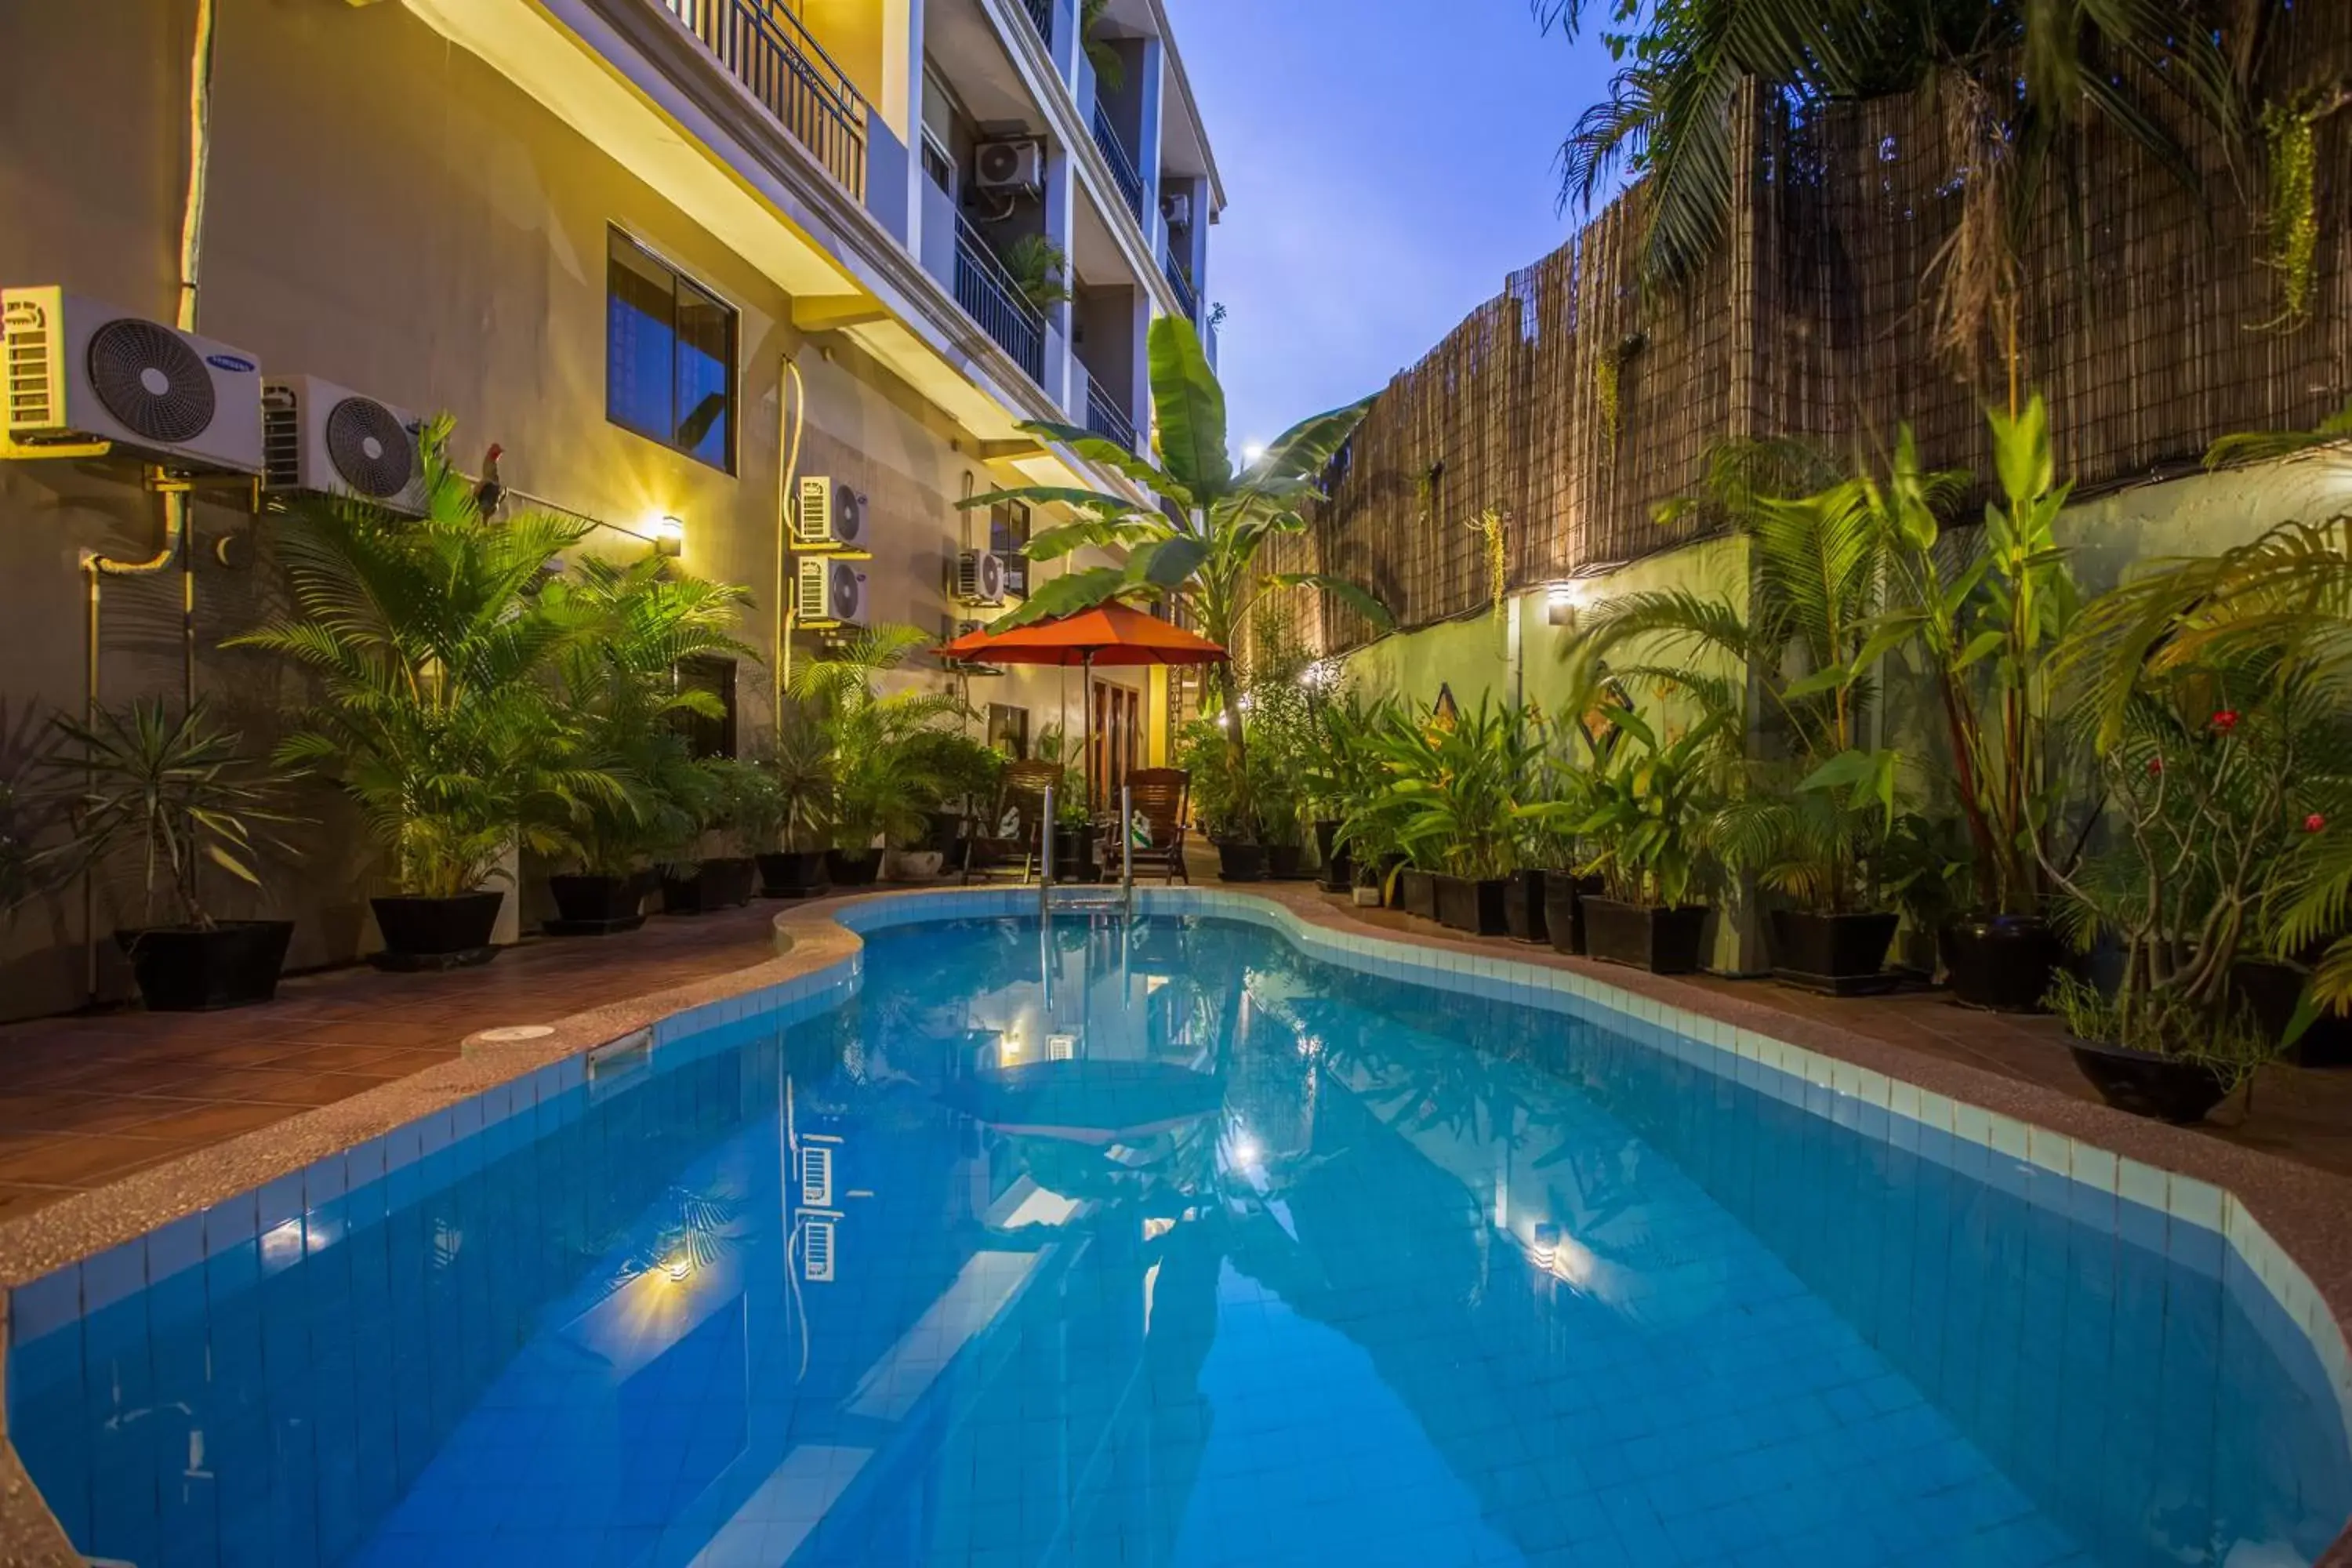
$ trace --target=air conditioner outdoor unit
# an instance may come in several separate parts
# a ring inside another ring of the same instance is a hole
[[[1166,221],[1171,227],[1190,227],[1192,221],[1192,197],[1190,192],[1174,192],[1164,195],[1161,200],[1161,211]]]
[[[0,386],[5,386],[5,428],[11,440],[28,447],[106,441],[127,452],[173,467],[256,475],[264,469],[260,374],[255,357],[231,347],[47,287],[0,289]]]
[[[1032,139],[985,142],[976,149],[974,162],[974,187],[983,191],[1035,195],[1043,190],[1044,149],[1042,143]]]
[[[961,602],[972,605],[993,606],[1002,605],[1005,595],[1004,564],[1002,557],[989,550],[968,550],[961,552],[957,570],[956,597]]]
[[[352,496],[409,516],[420,515],[426,508],[419,444],[420,421],[414,415],[313,376],[265,377],[263,395],[264,490]]]
[[[812,559],[799,562],[795,606],[797,619],[804,624],[865,626],[869,619],[867,574],[845,561]]]
[[[807,550],[852,550],[863,548],[865,498],[846,484],[824,476],[803,476],[798,482],[798,502],[793,521],[793,547]]]

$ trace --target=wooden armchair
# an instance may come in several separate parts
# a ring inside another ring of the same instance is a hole
[[[1130,771],[1127,779],[1133,812],[1148,825],[1150,843],[1131,846],[1132,868],[1139,876],[1157,871],[1168,882],[1181,879],[1190,884],[1184,855],[1189,795],[1189,771],[1179,768],[1146,768]],[[1132,829],[1117,824],[1105,845],[1107,869],[1115,875],[1120,864],[1120,834]]]
[[[1025,882],[1034,872],[1041,855],[1042,831],[1051,826],[1045,820],[1045,791],[1062,783],[1063,770],[1056,763],[1026,761],[1009,763],[989,816],[969,822],[963,844],[962,882],[968,885],[974,878],[1013,873]],[[1001,832],[1008,808],[1018,812],[1015,832],[1009,836]]]

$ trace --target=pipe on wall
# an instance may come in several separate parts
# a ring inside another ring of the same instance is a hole
[[[181,569],[183,699],[187,707],[194,706],[196,666],[194,563],[190,527],[189,484],[155,467],[146,470],[146,489],[161,497],[163,526],[158,551],[147,559],[124,561],[90,548],[79,555],[86,582],[85,719],[94,722],[100,709],[103,582],[109,577],[137,577],[161,574],[177,559]],[[188,163],[179,240],[175,323],[182,331],[193,331],[197,324],[205,210],[210,151],[209,126],[217,0],[197,0],[190,67]],[[86,988],[89,1001],[97,1001],[100,983],[95,870],[84,870],[83,908]]]
[[[796,614],[796,585],[789,583],[791,531],[794,498],[794,479],[804,426],[805,389],[792,350],[780,355],[779,396],[780,459],[773,624],[774,648],[772,720],[778,746],[782,746],[785,698],[790,682],[792,657],[791,639]]]

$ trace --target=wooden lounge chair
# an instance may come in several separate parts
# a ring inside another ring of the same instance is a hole
[[[1130,771],[1127,778],[1133,812],[1149,826],[1150,844],[1136,843],[1131,847],[1132,868],[1139,877],[1157,871],[1167,881],[1190,880],[1184,857],[1189,790],[1189,771],[1179,768],[1146,768]],[[1121,852],[1116,825],[1102,847],[1110,873],[1116,874]]]
[[[1051,762],[1027,761],[1009,763],[996,798],[984,817],[969,820],[963,843],[962,880],[967,886],[977,877],[1016,875],[1024,882],[1034,876],[1040,857],[1041,827],[1045,826],[1045,791],[1062,783],[1063,769]],[[1009,836],[1001,831],[1008,810],[1018,812],[1016,830]]]

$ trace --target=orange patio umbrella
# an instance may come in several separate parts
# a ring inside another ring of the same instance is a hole
[[[1089,803],[1092,799],[1090,670],[1096,666],[1196,666],[1227,661],[1229,655],[1223,647],[1125,604],[1113,602],[995,634],[983,628],[941,645],[941,658],[980,663],[1079,667],[1088,672],[1082,709],[1082,754]]]

